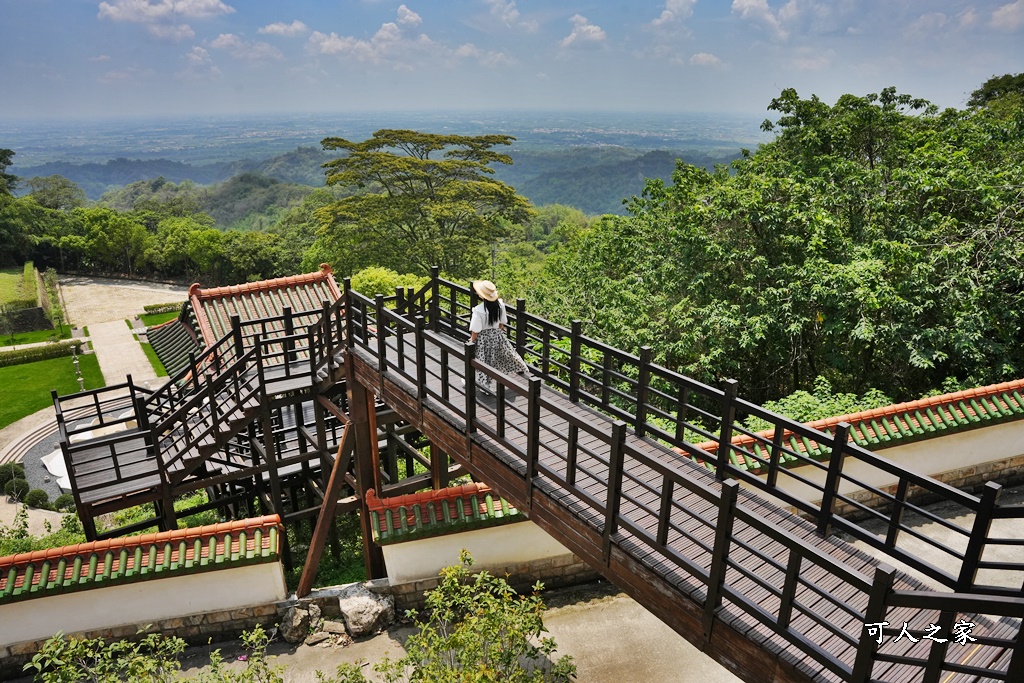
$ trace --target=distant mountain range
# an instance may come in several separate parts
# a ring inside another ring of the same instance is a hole
[[[641,193],[646,178],[670,179],[677,158],[698,166],[709,168],[739,157],[739,150],[728,152],[644,150],[615,146],[599,146],[546,150],[514,149],[510,152],[515,162],[512,166],[497,166],[495,177],[513,186],[536,205],[558,203],[575,207],[589,214],[624,213],[622,200]],[[78,184],[90,199],[96,200],[106,191],[119,188],[133,182],[161,177],[176,184],[188,179],[202,186],[222,182],[242,173],[256,173],[284,182],[317,187],[324,184],[322,164],[333,157],[317,147],[300,146],[295,150],[263,160],[245,159],[198,164],[162,159],[135,159],[119,158],[100,163],[51,162],[36,166],[12,168],[19,177],[61,175]]]

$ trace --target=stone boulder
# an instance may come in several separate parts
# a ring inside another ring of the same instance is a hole
[[[341,615],[350,635],[354,638],[370,635],[388,627],[395,620],[394,601],[391,595],[379,595],[371,591],[361,584],[354,584],[341,591],[338,598]]]
[[[279,632],[285,641],[293,644],[303,642],[311,632],[318,630],[321,620],[321,611],[317,605],[309,603],[299,603],[287,609],[282,617],[279,628]]]

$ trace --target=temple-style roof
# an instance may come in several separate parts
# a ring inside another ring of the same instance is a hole
[[[1024,379],[981,387],[809,422],[808,426],[831,435],[840,421],[850,424],[849,440],[873,451],[965,430],[1024,418]],[[764,442],[744,434],[733,438],[732,443],[767,460],[769,455],[765,443],[771,443],[775,435],[774,429],[756,433]],[[784,445],[792,450],[809,454],[816,459],[828,459],[831,450],[786,431],[783,436]],[[734,450],[738,466],[753,470],[759,469],[760,463]],[[717,452],[719,445],[717,441],[706,441],[698,446],[711,454]]]
[[[131,537],[116,538],[30,552],[0,558],[0,605],[25,599],[133,582],[145,579],[155,579],[246,565],[278,561],[281,521],[277,515],[261,517]]]
[[[176,319],[148,330],[148,338],[161,361],[172,376],[187,366],[189,353],[198,353],[221,338],[231,330],[231,317],[237,315],[242,323],[282,316],[286,307],[291,309],[295,330],[317,321],[324,301],[334,303],[343,295],[328,264],[321,264],[320,271],[235,285],[204,289],[197,283],[191,286],[180,316]],[[266,324],[266,331],[280,331],[285,327],[281,320]]]
[[[366,497],[374,539],[381,545],[493,526],[509,522],[524,520],[524,516],[506,500],[493,493],[487,485],[474,482],[469,484],[381,499],[377,497],[372,489],[367,492]]]

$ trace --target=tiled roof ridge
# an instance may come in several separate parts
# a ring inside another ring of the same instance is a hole
[[[320,265],[320,270],[303,274],[269,279],[235,285],[230,285],[206,289],[202,289],[198,283],[194,283],[189,290],[189,297],[200,301],[229,296],[237,296],[252,292],[266,292],[299,285],[327,282],[333,293],[340,297],[340,292],[333,277],[331,266],[325,263]]]
[[[0,569],[5,570],[13,566],[71,557],[93,553],[101,553],[109,550],[126,549],[174,541],[191,540],[215,537],[230,533],[280,526],[280,519],[277,514],[168,531],[100,540],[0,557]]]
[[[944,394],[827,418],[823,418],[805,423],[807,427],[821,431],[829,431],[839,423],[844,422],[849,423],[853,427],[872,420],[884,419],[972,399],[985,399],[1024,389],[1024,378],[1015,380]],[[743,434],[732,439],[732,443],[738,445],[751,444],[759,439]],[[697,446],[710,453],[716,452],[719,446],[718,441],[706,441]],[[770,441],[775,435],[775,430],[770,429],[757,432],[756,436]],[[850,429],[849,440],[855,439],[854,429]],[[783,436],[793,434],[788,429]]]
[[[366,502],[369,509],[377,512],[387,510],[397,510],[401,507],[406,507],[439,501],[451,501],[459,498],[490,493],[492,489],[484,483],[476,482],[440,489],[384,498],[379,498],[372,489],[366,492]]]

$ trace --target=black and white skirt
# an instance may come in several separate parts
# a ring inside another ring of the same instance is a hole
[[[476,341],[476,358],[504,374],[509,375],[529,373],[529,366],[516,352],[509,340],[501,330],[496,328],[489,328],[481,331],[478,335]],[[487,391],[494,393],[492,378],[477,370],[477,386]]]

